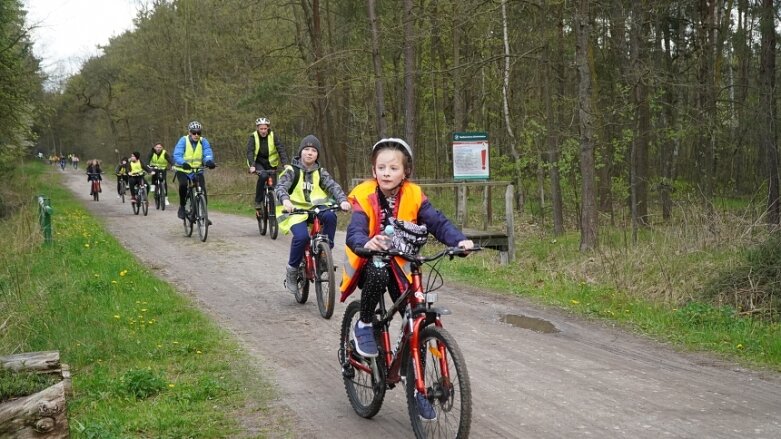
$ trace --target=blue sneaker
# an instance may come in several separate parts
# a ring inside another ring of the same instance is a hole
[[[361,327],[358,321],[355,325],[354,330],[354,337],[356,344],[356,350],[361,356],[369,358],[378,357],[378,350],[374,336],[374,331],[372,326]]]
[[[431,403],[423,394],[416,392],[415,396],[418,408],[418,412],[420,417],[425,420],[430,421],[436,420],[437,416],[434,408]]]

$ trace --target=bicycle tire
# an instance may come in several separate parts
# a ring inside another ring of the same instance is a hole
[[[306,256],[300,263],[298,272],[297,281],[298,287],[295,296],[296,301],[300,304],[303,304],[307,302],[309,295],[309,282],[306,276]]]
[[[359,416],[369,419],[376,415],[382,407],[386,390],[386,370],[384,357],[380,355],[375,358],[378,378],[373,374],[355,368],[348,363],[350,358],[357,360],[370,367],[372,359],[362,358],[355,350],[353,336],[353,329],[360,316],[360,301],[354,301],[347,306],[341,323],[339,356],[339,360],[342,367],[342,375],[348,399],[353,409]]]
[[[326,241],[319,241],[315,250],[315,289],[318,307],[322,317],[326,319],[330,319],[334,312],[335,300],[335,276],[333,259],[330,247]]]
[[[256,209],[256,217],[258,224],[259,232],[261,236],[265,236],[267,232],[267,225],[268,225],[266,212],[265,209],[265,205],[261,208]]]
[[[120,185],[120,195],[123,205],[125,202],[125,196],[126,190],[124,182],[123,181]]]
[[[99,201],[99,190],[100,192],[99,184],[95,181],[92,182],[92,186],[93,200],[95,201]]]
[[[270,237],[273,241],[277,238],[278,234],[278,225],[276,217],[275,205],[274,200],[274,196],[271,190],[269,190],[266,195],[265,205],[268,213],[267,218],[268,225]]]
[[[207,241],[209,224],[208,217],[208,213],[204,196],[200,194],[196,196],[197,209],[196,210],[196,218],[198,229],[198,233],[201,241],[203,242]]]
[[[193,196],[189,193],[186,200],[185,209],[185,216],[183,221],[185,236],[189,237],[192,236],[194,223],[193,222],[192,210],[193,208]]]
[[[141,208],[144,216],[148,216],[148,210],[149,204],[145,189],[144,191],[143,189],[143,193],[141,201]]]
[[[140,205],[138,197],[138,191],[136,194],[136,198],[134,202],[131,199],[131,203],[132,209],[135,215],[138,215],[140,211]]]
[[[165,201],[167,196],[167,191],[165,188],[165,181],[160,181],[161,185],[157,186],[161,201],[160,202],[161,206],[161,210],[164,211],[166,210],[166,205]]]
[[[424,381],[428,398],[437,413],[436,420],[424,421],[419,415],[415,393],[414,365],[412,355],[408,355],[407,375],[406,386],[408,411],[412,427],[416,438],[446,437],[451,438],[468,438],[471,426],[471,391],[469,377],[464,358],[454,338],[445,329],[434,326],[428,326],[420,332],[419,341]],[[449,380],[442,376],[442,361],[446,363],[449,374]],[[442,355],[439,349],[444,349],[444,360],[439,360]]]
[[[154,196],[155,206],[156,210],[160,210],[161,206],[162,202],[161,204],[160,190],[157,186],[155,189]]]

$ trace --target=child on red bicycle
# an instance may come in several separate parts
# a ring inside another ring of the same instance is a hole
[[[378,141],[372,148],[372,169],[373,179],[365,181],[354,188],[348,197],[354,209],[346,233],[346,262],[344,266],[341,287],[341,299],[342,303],[358,287],[362,289],[360,318],[354,330],[357,350],[363,357],[375,357],[378,352],[372,329],[372,318],[379,301],[387,289],[395,302],[407,288],[410,280],[407,262],[401,258],[394,258],[390,264],[377,264],[356,255],[351,249],[364,247],[374,250],[385,250],[392,247],[400,248],[401,243],[391,243],[391,238],[383,232],[389,224],[399,231],[393,235],[402,236],[397,220],[412,224],[407,227],[430,233],[446,245],[471,249],[475,245],[438,210],[433,207],[419,186],[408,181],[412,171],[413,157],[411,148],[403,139],[388,138]]]
[[[280,230],[284,233],[293,232],[285,283],[288,290],[295,295],[298,291],[297,278],[299,264],[303,258],[306,245],[310,241],[306,215],[287,215],[295,209],[310,209],[316,206],[328,204],[330,198],[334,198],[344,211],[350,210],[350,204],[342,188],[318,162],[322,143],[313,135],[307,135],[300,143],[297,155],[280,175],[275,192],[282,205],[277,207],[277,217]],[[333,247],[337,220],[335,212],[325,211],[318,214],[323,231],[328,235],[331,247]]]

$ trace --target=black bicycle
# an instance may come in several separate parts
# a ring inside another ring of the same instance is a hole
[[[268,230],[269,235],[272,240],[276,239],[278,235],[278,224],[275,209],[275,185],[274,183],[276,172],[275,170],[257,170],[255,173],[261,178],[265,178],[263,193],[263,201],[261,206],[256,206],[256,217],[258,224],[260,235],[265,236]]]
[[[165,210],[166,206],[165,202],[167,195],[167,191],[165,181],[164,169],[155,167],[151,167],[154,171],[153,179],[152,184],[152,188],[154,195],[155,206],[157,210]]]
[[[141,184],[136,184],[136,195],[135,200],[131,203],[134,214],[138,215],[140,211],[144,213],[142,214],[147,217],[148,211],[148,206],[149,204],[147,194],[147,188],[145,180],[142,178]]]
[[[207,240],[209,224],[206,197],[203,189],[201,185],[199,176],[203,173],[203,168],[192,168],[192,172],[185,174],[188,179],[187,193],[185,204],[185,216],[183,220],[184,231],[186,236],[192,236],[194,226],[197,225],[199,237],[203,243]]]
[[[125,176],[120,174],[116,174],[119,184],[119,190],[118,195],[120,196],[122,203],[125,203],[125,195],[127,191],[127,183],[125,179]]]

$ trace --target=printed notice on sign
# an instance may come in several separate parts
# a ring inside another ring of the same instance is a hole
[[[489,160],[488,149],[489,145],[486,133],[468,133],[473,136],[466,136],[467,133],[455,133],[453,144],[453,167],[455,180],[484,180],[489,178]],[[465,137],[483,137],[484,140],[459,140]]]

